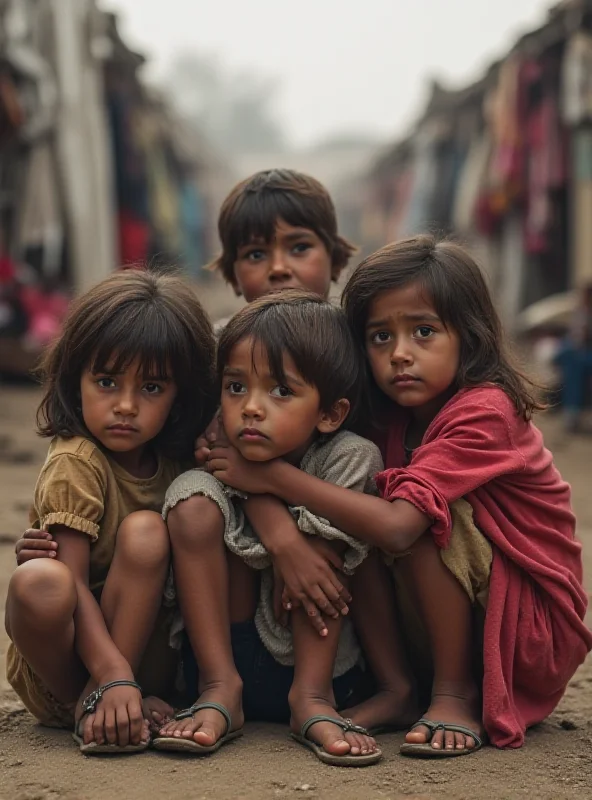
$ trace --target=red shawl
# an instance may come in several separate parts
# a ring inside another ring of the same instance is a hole
[[[497,387],[484,387],[459,391],[435,417],[407,467],[403,467],[405,460],[403,442],[408,416],[402,414],[392,422],[381,444],[387,469],[376,477],[379,489],[385,500],[405,499],[434,520],[431,531],[437,545],[446,548],[451,532],[450,503],[464,497],[472,506],[477,527],[492,541],[494,554],[484,635],[483,720],[491,742],[498,747],[521,747],[526,728],[545,719],[559,703],[569,681],[592,647],[592,633],[583,622],[588,600],[582,584],[581,544],[574,538],[575,519],[570,506],[570,487],[560,476],[536,426],[520,418],[507,395]]]

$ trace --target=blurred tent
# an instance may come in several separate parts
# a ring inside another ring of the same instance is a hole
[[[164,100],[142,81],[143,56],[129,49],[119,34],[116,16],[99,10],[96,0],[0,0],[0,291],[0,373],[12,347],[11,372],[20,358],[24,370],[33,355],[58,331],[71,294],[82,291],[122,265],[145,263],[181,267],[198,280],[210,279],[201,267],[213,252],[216,213],[219,201],[218,185],[228,185],[227,167],[196,130],[179,118]]]
[[[518,333],[527,335],[542,330],[563,332],[568,329],[573,318],[574,313],[578,306],[578,292],[572,291],[551,296],[535,303],[524,309],[519,315],[517,319],[516,329]]]
[[[545,25],[524,35],[473,84],[453,90],[433,81],[427,106],[408,136],[384,149],[366,175],[364,191],[358,194],[359,237],[367,250],[426,229],[467,243],[483,264],[506,326],[518,334],[526,321],[562,308],[560,300],[543,303],[592,281],[592,0],[565,0],[550,9]]]

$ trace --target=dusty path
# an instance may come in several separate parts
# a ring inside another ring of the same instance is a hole
[[[341,770],[321,765],[313,756],[288,740],[284,729],[272,726],[249,726],[243,739],[211,758],[198,761],[153,753],[105,760],[81,758],[67,733],[50,731],[36,726],[5,684],[3,660],[7,644],[2,625],[0,636],[0,798],[11,800],[109,800],[119,796],[128,800],[143,800],[154,797],[229,800],[271,798],[325,798],[329,800],[371,800],[381,798],[492,800],[592,798],[592,658],[585,664],[572,683],[558,713],[529,735],[527,745],[518,752],[501,752],[488,749],[473,757],[439,762],[407,761],[397,755],[401,736],[387,736],[380,739],[386,756],[381,765],[364,770]],[[34,408],[39,396],[35,391],[0,387],[0,604],[4,601],[7,581],[14,566],[13,540],[24,525],[31,493],[46,445],[32,434]],[[554,419],[543,420],[549,443],[566,478],[572,482],[580,532],[586,547],[588,585],[592,587],[592,495],[589,475],[592,456],[592,440],[580,439],[565,445],[558,434]]]

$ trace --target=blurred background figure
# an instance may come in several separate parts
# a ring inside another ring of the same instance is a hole
[[[573,433],[580,431],[581,415],[586,405],[590,405],[590,395],[592,388],[592,283],[582,288],[579,297],[579,302],[574,312],[572,322],[567,336],[555,359],[562,375],[564,418],[566,432]]]

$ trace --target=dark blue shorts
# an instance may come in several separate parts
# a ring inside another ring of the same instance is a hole
[[[247,720],[280,723],[288,723],[290,719],[288,696],[294,677],[294,668],[279,664],[270,654],[261,641],[253,621],[231,625],[231,638],[235,664],[243,682],[243,709]],[[345,674],[333,680],[333,686],[337,707],[339,709],[353,706],[370,696],[372,692],[371,680],[360,666],[355,666]],[[194,698],[198,696],[197,681],[197,669],[194,655],[187,641],[184,653],[184,672],[189,697]]]

